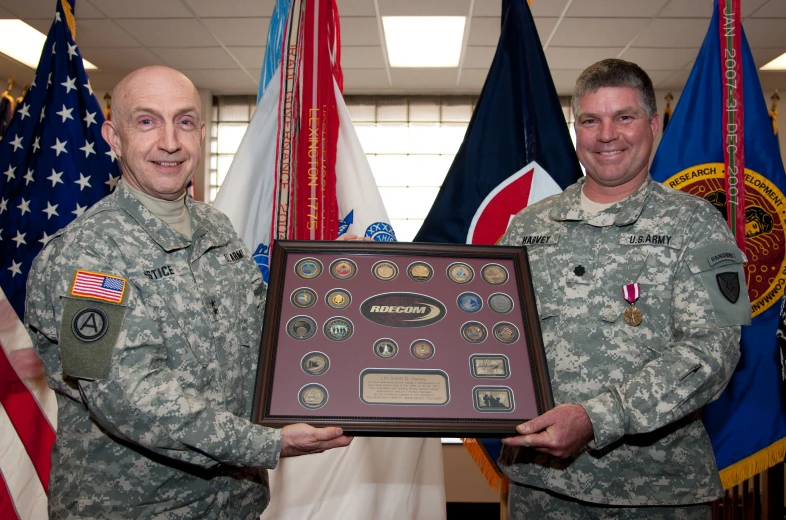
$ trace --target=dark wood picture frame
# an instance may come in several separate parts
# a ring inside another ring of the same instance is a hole
[[[526,250],[519,247],[342,241],[278,241],[274,246],[252,416],[252,422],[273,427],[302,422],[317,426],[340,426],[349,435],[374,436],[464,437],[503,437],[515,434],[515,426],[554,407]],[[415,298],[435,302],[428,315],[446,324],[418,326],[423,340],[397,340],[414,326],[392,325],[375,320],[403,320],[390,312],[414,312],[428,307],[370,305],[378,298]],[[329,306],[326,287],[336,286],[348,293],[375,293],[358,298],[352,294],[347,308]],[[466,369],[465,356],[470,364],[485,357],[501,371],[484,377],[475,366]],[[362,330],[385,329],[384,340],[360,340]],[[481,327],[471,327],[477,301],[488,317]],[[511,294],[490,304],[498,284]],[[417,381],[396,382],[412,373]],[[467,292],[452,296],[465,283]],[[434,400],[417,404],[408,399]],[[509,298],[513,308],[504,312]],[[383,358],[391,353],[398,361]],[[372,349],[379,349],[375,356],[368,356]],[[454,335],[455,324],[464,322]],[[448,264],[445,270],[431,266]],[[364,365],[363,357],[375,359]],[[309,288],[321,284],[322,290]]]

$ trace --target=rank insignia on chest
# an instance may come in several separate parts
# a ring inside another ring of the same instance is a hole
[[[622,290],[623,298],[631,305],[624,311],[623,318],[626,324],[634,327],[639,326],[642,322],[643,316],[640,310],[635,306],[635,302],[639,299],[641,291],[640,284],[638,283],[631,284],[622,285]]]
[[[106,274],[91,272],[82,270],[78,270],[75,275],[70,291],[71,296],[94,299],[118,304],[122,302],[126,286],[126,280],[123,278]]]

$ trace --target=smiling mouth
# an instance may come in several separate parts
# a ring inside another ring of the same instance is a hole
[[[173,167],[182,164],[182,162],[171,162],[153,161],[154,164],[165,167]]]
[[[623,152],[622,150],[616,150],[618,151],[599,152],[598,153],[603,156],[613,156],[619,154]]]

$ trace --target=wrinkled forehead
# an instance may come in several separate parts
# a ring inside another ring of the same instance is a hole
[[[118,87],[120,91],[116,93],[117,98],[113,100],[113,108],[127,115],[132,115],[139,111],[154,111],[163,115],[178,114],[191,111],[199,115],[201,103],[199,94],[195,87],[186,77],[179,74],[145,74],[130,78],[124,85]]]

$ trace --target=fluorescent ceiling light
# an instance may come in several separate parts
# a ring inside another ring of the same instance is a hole
[[[18,19],[4,19],[0,21],[0,52],[33,69],[37,68],[46,39],[44,34]],[[85,70],[97,69],[97,67],[88,61],[83,59]]]
[[[456,17],[403,16],[382,18],[390,67],[457,67],[459,63],[466,17]]]
[[[786,70],[786,52],[778,57],[761,67],[760,70]]]

